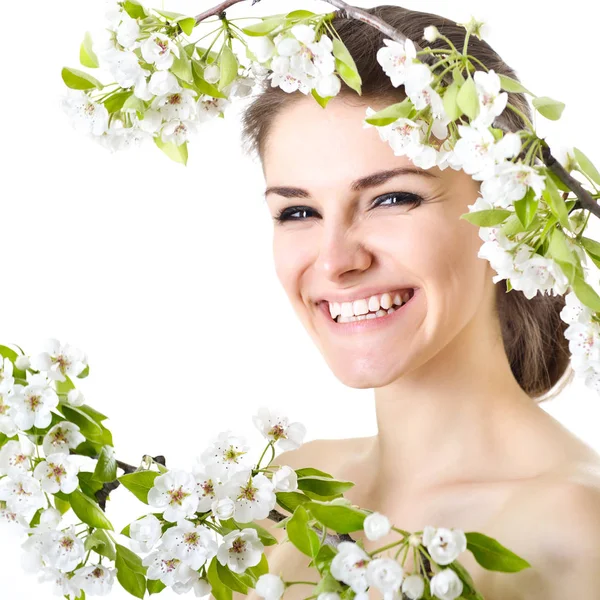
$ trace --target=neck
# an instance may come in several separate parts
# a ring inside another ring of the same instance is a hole
[[[545,434],[561,426],[522,390],[511,371],[499,331],[485,331],[475,318],[438,354],[391,384],[374,390],[378,431],[368,452],[370,464],[374,465],[373,486],[402,491],[409,496],[440,486],[471,482],[494,481],[531,477],[536,474],[556,456],[556,438]]]

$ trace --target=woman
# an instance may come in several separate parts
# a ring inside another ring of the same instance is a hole
[[[335,375],[347,386],[374,389],[378,429],[375,437],[341,440],[317,440],[278,457],[277,463],[299,468],[313,466],[356,484],[345,496],[357,505],[385,514],[395,526],[417,532],[429,525],[486,533],[530,562],[533,567],[515,574],[483,570],[468,552],[459,557],[486,600],[584,598],[599,597],[597,568],[600,558],[600,518],[600,457],[537,405],[549,390],[559,391],[572,377],[564,323],[559,316],[565,297],[540,295],[528,301],[519,290],[506,293],[506,280],[494,285],[491,264],[476,255],[482,242],[477,227],[459,218],[478,197],[479,184],[462,171],[416,168],[407,157],[396,156],[374,128],[362,127],[367,105],[377,111],[404,98],[401,88],[394,88],[375,57],[385,37],[373,27],[354,20],[337,17],[331,22],[356,62],[362,81],[362,98],[344,85],[324,111],[312,97],[269,86],[246,110],[243,119],[245,141],[260,157],[267,185],[266,201],[274,222],[273,250],[277,274],[295,310]],[[368,10],[420,44],[425,26],[434,25],[461,48],[465,29],[439,16],[386,5]],[[267,549],[271,571],[287,580],[317,581],[317,573],[291,544]],[[485,42],[470,38],[470,53],[496,72],[516,78],[515,74]],[[304,598],[313,594],[311,585],[296,584],[286,592],[286,599]],[[394,533],[374,543],[355,533],[369,552],[399,538]],[[262,524],[281,540],[286,532],[267,520]],[[524,97],[512,94],[509,101],[529,113]],[[523,127],[517,119],[512,120],[514,131]],[[410,573],[411,555],[404,566]]]

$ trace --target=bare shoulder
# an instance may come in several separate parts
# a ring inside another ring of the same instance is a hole
[[[285,451],[276,457],[272,464],[281,465],[287,465],[295,470],[300,468],[311,467],[328,472],[333,471],[331,474],[336,476],[336,472],[341,467],[342,459],[355,445],[355,439],[321,439],[309,441],[296,450]]]
[[[503,544],[530,563],[531,567],[516,573],[494,573],[493,597],[525,597],[532,600],[558,600],[565,597],[594,598],[600,587],[600,571],[597,567],[600,562],[600,461],[573,464],[558,471],[546,474],[523,486],[507,505],[495,524],[494,530],[502,533]]]

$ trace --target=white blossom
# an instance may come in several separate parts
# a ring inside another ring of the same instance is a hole
[[[447,565],[457,559],[460,554],[466,550],[467,544],[466,536],[463,531],[457,529],[437,528],[430,526],[426,526],[423,531],[423,545],[425,545],[432,559],[439,565]]]
[[[149,514],[131,523],[129,528],[131,541],[131,547],[134,552],[143,553],[147,553],[153,550],[155,546],[161,537],[162,533],[161,524],[157,517],[153,514]]]
[[[151,103],[151,109],[159,111],[165,120],[187,120],[195,116],[196,99],[195,98],[196,92],[189,89],[183,89],[180,91],[161,96],[157,96]]]
[[[502,113],[506,107],[509,95],[505,92],[501,92],[501,83],[498,75],[493,69],[488,72],[482,71],[476,71],[473,76],[480,105],[480,111],[477,117],[473,120],[472,125],[476,127],[488,127],[492,126],[494,119]]]
[[[123,122],[119,119],[113,119],[109,129],[106,133],[99,141],[112,152],[139,146],[144,142],[153,136],[139,128],[134,127],[124,126]]]
[[[390,39],[383,39],[385,46],[378,49],[377,54],[377,60],[382,67],[385,73],[390,77],[392,85],[395,87],[405,84],[406,80],[411,78],[411,70],[416,64],[416,49],[413,42],[407,38],[404,44],[398,42]]]
[[[219,490],[221,483],[218,478],[212,477],[205,472],[205,466],[197,461],[192,468],[192,472],[195,478],[196,484],[196,493],[198,500],[197,512],[206,512],[210,510],[213,503],[219,499]]]
[[[24,371],[30,368],[30,360],[28,356],[24,355],[18,355],[15,361],[15,367],[20,370]]]
[[[221,72],[220,68],[218,64],[211,64],[206,66],[203,73],[204,78],[208,83],[215,84],[220,80]]]
[[[213,477],[225,478],[229,475],[241,470],[247,469],[250,465],[244,462],[244,456],[248,453],[249,447],[244,437],[240,436],[234,435],[229,430],[220,433],[201,454],[200,460],[205,469],[207,475]]]
[[[261,407],[253,418],[253,422],[256,427],[267,440],[275,442],[282,450],[293,450],[298,448],[302,445],[304,436],[306,435],[306,428],[302,423],[298,422],[289,423],[289,419],[278,411],[271,410],[265,407]]]
[[[196,133],[196,123],[188,120],[182,121],[178,120],[174,120],[164,124],[161,130],[161,139],[165,142],[172,142],[179,146],[188,141],[192,134]]]
[[[16,513],[27,516],[33,513],[39,509],[47,507],[47,501],[41,488],[40,482],[29,473],[24,473],[9,477],[0,478],[0,500],[6,501],[6,505],[9,510]]]
[[[259,577],[256,583],[255,589],[257,594],[266,600],[279,600],[285,591],[285,585],[281,578],[277,575],[269,573],[265,573]]]
[[[339,594],[335,592],[322,592],[317,596],[317,600],[341,600],[341,598]]]
[[[27,437],[23,436],[18,440],[11,440],[6,442],[4,446],[0,448],[0,475],[5,475],[14,476],[25,473],[31,470],[31,458],[34,454],[35,450],[35,446]]]
[[[170,71],[157,71],[152,74],[148,83],[148,91],[152,94],[158,96],[166,96],[166,95],[182,91],[182,87],[180,86],[176,77]]]
[[[153,551],[142,559],[142,564],[148,567],[147,574],[147,579],[159,579],[167,586],[172,587],[176,582],[185,583],[193,576],[193,570],[186,564],[178,558],[174,556],[173,551],[162,548]]]
[[[176,594],[185,594],[193,589],[196,597],[204,597],[211,593],[211,586],[205,578],[200,577],[199,573],[190,569],[189,572],[189,578],[184,582],[179,581],[175,582],[171,588]]]
[[[296,472],[287,465],[283,465],[278,470],[273,473],[272,482],[275,492],[292,492],[298,490],[298,480]]]
[[[250,36],[247,41],[250,51],[255,56],[257,63],[265,63],[276,54],[276,47],[273,41],[267,36]]]
[[[56,493],[60,491],[66,494],[70,494],[78,487],[79,481],[77,475],[79,471],[79,467],[77,463],[70,455],[59,452],[47,456],[46,460],[39,463],[34,470],[34,476],[40,481],[43,490],[50,493]]]
[[[154,508],[164,509],[164,519],[170,522],[174,522],[191,516],[196,512],[198,504],[198,497],[195,491],[196,481],[192,473],[177,469],[173,469],[155,478],[153,487],[149,490],[148,497],[148,504]]]
[[[477,128],[470,126],[458,125],[460,137],[456,143],[454,150],[455,159],[461,164],[462,169],[474,179],[480,181],[493,177],[495,173],[495,166],[507,159],[519,154],[521,147],[520,137],[516,133],[508,132],[497,142],[488,128]]]
[[[235,505],[234,501],[230,498],[225,498],[214,500],[211,504],[211,511],[213,515],[220,520],[225,520],[229,519],[233,517],[235,513]]]
[[[141,51],[143,59],[150,64],[154,64],[158,71],[170,69],[173,64],[175,56],[179,57],[179,52],[177,47],[171,39],[164,34],[158,32],[153,34],[141,43]]]
[[[367,583],[371,586],[375,587],[383,594],[393,594],[399,590],[404,577],[404,569],[397,561],[390,558],[380,557],[372,560],[368,563],[366,574]]]
[[[10,359],[4,357],[0,357],[0,393],[5,393],[9,394],[12,390],[14,386],[13,368],[13,364]]]
[[[410,600],[419,600],[423,596],[425,584],[424,580],[422,576],[418,574],[411,574],[405,578],[402,584],[402,593],[406,595]]]
[[[366,536],[369,540],[374,541],[386,536],[391,531],[391,524],[388,518],[384,515],[377,512],[373,512],[364,519],[363,526]]]
[[[135,113],[134,116],[134,126],[148,133],[155,133],[160,130],[163,123],[163,118],[161,113],[156,110],[149,109],[142,114],[143,119],[139,119]]]
[[[14,395],[10,400],[11,409],[10,415],[17,427],[23,430],[27,430],[34,426],[38,428],[46,428],[52,421],[51,411],[57,407],[59,401],[56,392],[49,385],[49,380],[42,374],[30,374],[28,371],[27,376],[28,385],[14,384]]]
[[[107,595],[111,592],[115,577],[116,569],[111,569],[99,564],[87,565],[76,570],[73,579],[73,583],[83,589],[88,596],[103,596]]]
[[[426,27],[424,30],[424,36],[423,36],[425,40],[431,43],[433,42],[440,37],[440,33],[436,26],[431,25],[431,26]]]
[[[13,393],[12,389],[8,392],[0,390],[0,432],[8,437],[12,437],[17,433],[18,429],[11,415],[13,414],[12,405],[10,397]]]
[[[435,574],[430,581],[430,590],[433,595],[442,600],[454,600],[462,594],[463,588],[462,582],[457,575],[452,569],[447,568]]]
[[[73,90],[69,89],[66,96],[63,97],[62,104],[63,109],[70,118],[74,128],[78,131],[96,136],[100,136],[105,133],[108,128],[109,115],[105,106],[100,103],[93,102],[87,94],[80,90]]]
[[[140,29],[138,21],[129,16],[125,11],[121,11],[121,21],[116,29],[116,39],[119,44],[125,48],[130,49],[137,46],[136,42],[140,35]]]
[[[67,421],[63,421],[53,426],[44,437],[43,442],[43,449],[45,454],[62,453],[69,454],[69,449],[74,449],[86,439],[81,433],[78,425]]]
[[[22,515],[9,509],[5,504],[5,502],[0,502],[0,527],[7,525],[12,531],[14,533],[20,536],[25,532],[29,525],[29,521]],[[6,534],[2,533],[3,537]]]
[[[83,393],[79,389],[74,388],[69,391],[67,395],[67,401],[70,406],[77,407],[82,406],[85,402],[85,398]]]
[[[223,486],[223,494],[234,500],[234,519],[240,523],[247,523],[256,520],[265,519],[276,504],[276,498],[273,484],[264,474],[260,473],[252,477],[250,469],[234,473]]]
[[[210,121],[215,118],[224,113],[225,109],[231,105],[231,101],[224,98],[214,98],[208,95],[201,95],[196,104],[196,120],[201,123]]]
[[[30,529],[31,533],[35,532],[36,533],[55,530],[58,528],[62,520],[62,514],[55,508],[51,506],[40,513],[39,522],[34,528]]]
[[[72,526],[63,531],[50,531],[44,534],[42,550],[42,558],[48,565],[64,571],[72,571],[85,556],[85,550],[83,541],[75,535],[75,527]]]
[[[481,188],[482,195],[493,207],[504,208],[510,208],[516,200],[523,199],[529,187],[533,190],[535,199],[540,197],[545,187],[544,176],[540,175],[537,169],[521,163],[504,162],[496,165],[494,176],[482,181]]]
[[[350,586],[355,593],[361,593],[366,591],[368,587],[368,583],[366,575],[368,565],[371,559],[367,553],[354,542],[343,541],[339,543],[337,548],[338,552],[332,561],[330,569],[331,575],[336,579],[345,583]]]
[[[217,553],[217,544],[210,529],[204,525],[195,526],[192,522],[184,519],[177,522],[177,526],[168,529],[165,533],[162,539],[162,546],[166,549],[173,552],[174,556],[180,559],[196,571],[205,564],[209,564],[212,559]]]
[[[54,595],[69,596],[73,599],[78,598],[81,593],[81,588],[77,585],[77,581],[73,578],[53,567],[42,567],[39,573],[38,580],[40,582],[53,582]]]
[[[69,376],[71,379],[78,376],[84,370],[87,365],[87,358],[84,352],[70,344],[66,344],[62,345],[58,339],[53,338],[49,338],[42,344],[42,352],[36,355],[31,357],[31,363],[34,369],[47,372],[49,378],[53,380],[64,381],[66,380],[65,376]]]
[[[245,529],[233,531],[224,536],[217,553],[217,559],[222,565],[226,565],[235,573],[243,573],[249,567],[256,566],[261,560],[264,547],[263,543],[259,539],[257,531],[251,528],[243,528]]]

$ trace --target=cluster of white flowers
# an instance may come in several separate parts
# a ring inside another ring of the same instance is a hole
[[[111,117],[105,105],[107,98],[93,100],[88,92],[70,89],[63,98],[63,108],[71,118],[75,128],[92,136],[113,151],[131,147],[158,136],[165,143],[183,144],[197,133],[199,124],[223,114],[233,98],[247,96],[255,83],[252,77],[240,76],[222,90],[224,98],[216,98],[183,86],[181,80],[170,70],[184,50],[171,38],[159,31],[148,34],[140,29],[139,19],[132,18],[121,5],[111,0],[106,16],[107,28],[95,36],[93,47],[101,68],[110,73],[119,87],[115,93],[130,89],[134,101],[121,107],[121,116]],[[212,85],[220,80],[220,67],[212,64],[206,67],[203,74],[205,80]]]
[[[255,529],[247,528],[221,536],[203,524],[193,522],[198,513],[207,513],[216,520],[234,519],[237,523],[247,523],[266,518],[276,504],[276,492],[298,490],[297,475],[290,467],[282,466],[269,478],[261,472],[252,477],[252,465],[244,459],[250,447],[243,438],[225,430],[215,437],[201,454],[191,471],[172,469],[156,477],[148,495],[148,505],[158,510],[131,524],[130,531],[133,551],[148,553],[142,563],[148,567],[148,579],[158,579],[178,593],[184,593],[193,588],[198,596],[209,593],[211,585],[197,573],[201,566],[208,565],[213,557],[236,573],[241,573],[260,562],[264,547]],[[280,412],[261,407],[253,418],[254,425],[268,441],[282,449],[299,448],[306,432],[305,426],[297,422],[290,423]],[[156,514],[162,514],[164,521],[177,524],[168,528],[164,534]]]
[[[341,88],[341,81],[335,73],[335,58],[333,54],[333,44],[331,38],[324,34],[315,42],[316,32],[314,26],[303,24],[296,24],[287,31],[276,35],[272,41],[267,35],[249,39],[249,46],[260,66],[267,66],[271,72],[267,77],[271,82],[272,87],[279,87],[288,93],[299,91],[306,95],[314,89],[323,98],[337,95]]]

